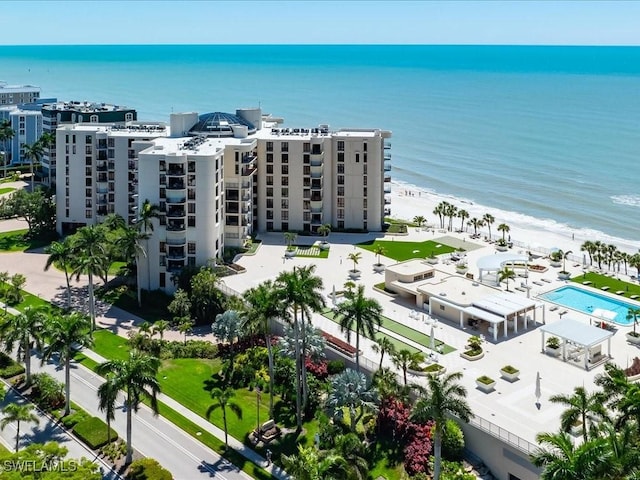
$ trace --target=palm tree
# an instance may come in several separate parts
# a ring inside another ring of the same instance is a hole
[[[71,309],[71,291],[69,271],[72,267],[75,256],[73,252],[73,249],[70,237],[66,237],[62,242],[53,241],[44,251],[49,255],[46,263],[44,269],[46,272],[54,264],[62,268],[65,274],[66,285],[67,289],[67,310]]]
[[[150,405],[156,416],[158,412],[157,395],[160,391],[160,387],[156,378],[160,364],[159,358],[149,356],[136,350],[131,350],[127,360],[111,360],[96,366],[96,372],[114,383],[113,388],[124,391],[126,395],[125,402],[127,418],[127,449],[126,464],[131,463],[133,454],[132,441],[132,410],[137,412],[143,396],[150,399]],[[105,391],[101,394],[106,396]],[[104,398],[105,402],[110,399]]]
[[[325,243],[328,236],[331,232],[331,225],[329,224],[323,224],[317,228],[317,233],[320,235],[324,237],[324,238]]]
[[[92,225],[80,228],[73,237],[73,248],[75,256],[74,267],[74,272],[77,281],[81,274],[88,274],[89,311],[92,325],[92,330],[95,330],[96,325],[95,300],[93,275],[99,275],[104,271],[106,254],[104,244],[105,241],[104,230],[97,226]]]
[[[353,268],[351,271],[355,273],[357,270],[356,268],[358,263],[362,256],[361,252],[353,252],[347,255],[347,259],[353,262]]]
[[[42,157],[44,153],[44,149],[43,144],[37,141],[30,145],[22,143],[23,152],[23,156],[30,161],[31,188],[31,192],[33,192],[35,184],[34,169],[34,162],[39,162]]]
[[[23,312],[17,315],[10,315],[5,317],[0,325],[0,337],[3,341],[7,352],[11,353],[16,342],[24,358],[27,385],[31,385],[31,355],[32,343],[35,343],[38,348],[41,346],[42,334],[43,329],[46,319],[46,314],[43,307],[27,307]]]
[[[505,235],[510,231],[510,227],[507,224],[503,223],[499,225],[498,224],[497,230],[501,232],[502,232],[502,242],[505,243],[506,243]]]
[[[602,478],[603,463],[606,458],[606,440],[599,438],[576,446],[569,435],[564,432],[559,433],[541,433],[537,435],[536,439],[539,444],[548,445],[548,449],[541,448],[531,456],[533,465],[543,468],[541,480],[581,480]]]
[[[292,249],[292,245],[298,235],[294,232],[285,232],[284,235],[285,241],[287,245],[287,251],[289,251]]]
[[[170,328],[170,324],[168,321],[161,319],[153,323],[152,328],[152,336],[156,334],[156,332],[159,336],[161,341],[162,339],[163,341],[163,336],[165,331]]]
[[[440,480],[442,437],[445,424],[448,417],[452,414],[465,422],[469,422],[473,415],[469,406],[466,401],[467,390],[457,382],[463,376],[459,371],[441,376],[431,375],[427,377],[428,389],[418,400],[411,415],[412,419],[422,422],[434,421],[434,480]]]
[[[477,230],[484,225],[484,221],[475,217],[473,217],[466,223],[469,225],[473,226],[474,230],[474,236],[477,235]]]
[[[422,353],[418,352],[412,352],[407,349],[402,349],[392,354],[392,360],[396,368],[400,368],[403,373],[404,385],[407,386],[407,370],[413,366],[417,366],[424,361],[424,357]]]
[[[15,131],[11,127],[11,121],[7,119],[0,122],[0,143],[4,146],[3,150],[4,152],[2,162],[3,160],[4,174],[4,178],[8,177],[7,176],[7,161],[6,142],[12,139],[15,135]]]
[[[242,410],[239,404],[234,402],[232,399],[235,395],[234,389],[228,388],[223,390],[219,388],[213,388],[210,392],[211,396],[216,402],[207,408],[207,418],[209,418],[212,412],[219,408],[222,410],[223,422],[225,437],[225,445],[228,449],[228,438],[227,417],[226,413],[228,408],[235,413],[238,419],[242,419]]]
[[[628,312],[626,318],[628,320],[633,320],[633,336],[636,336],[636,325],[638,324],[638,320],[640,317],[640,309],[630,308],[629,307]]]
[[[3,430],[8,425],[15,422],[17,425],[15,449],[17,453],[19,449],[20,431],[20,422],[39,423],[39,417],[33,412],[34,406],[30,404],[20,405],[16,403],[12,403],[3,408],[2,412],[4,416],[0,422],[0,429]]]
[[[347,478],[355,480],[366,480],[369,469],[369,465],[366,459],[367,453],[363,444],[357,434],[353,433],[348,433],[338,437],[335,442],[335,451],[343,458],[349,466],[349,470]]]
[[[375,342],[372,346],[373,351],[376,353],[380,353],[380,362],[378,370],[382,369],[382,366],[385,353],[392,355],[394,354],[396,350],[394,344],[389,337],[381,335],[375,339]]]
[[[551,402],[563,405],[568,408],[561,414],[561,431],[569,433],[573,425],[579,420],[582,424],[583,439],[585,443],[589,440],[589,433],[595,434],[597,418],[603,418],[606,412],[603,406],[604,398],[601,392],[590,394],[582,387],[575,387],[573,395],[566,395],[558,394],[549,398]]]
[[[141,206],[138,218],[136,220],[136,227],[145,237],[141,237],[138,239],[144,239],[146,243],[144,251],[148,252],[148,241],[151,234],[154,230],[154,226],[153,219],[159,217],[160,209],[158,205],[152,203],[146,198]],[[150,260],[147,255],[147,288],[149,291],[151,285],[150,272]],[[140,307],[142,305],[141,292],[141,283],[138,269],[138,277],[137,281],[138,287],[138,301]],[[138,267],[138,261],[139,255],[136,258],[136,264]]]
[[[119,391],[119,386],[114,376],[110,375],[98,388],[98,398],[99,400],[98,409],[105,412],[105,417],[107,425],[107,437],[108,439],[107,444],[111,443],[111,421],[115,419],[116,404]]]
[[[51,358],[54,353],[58,353],[60,362],[64,363],[65,375],[65,407],[64,416],[70,415],[70,362],[79,347],[87,347],[93,344],[91,333],[91,324],[89,319],[81,313],[75,312],[66,315],[54,315],[47,323],[45,327],[45,333],[48,343],[43,352],[42,360],[43,362]]]
[[[376,265],[381,265],[380,258],[380,256],[385,254],[385,249],[381,244],[377,244],[374,249],[373,252],[377,257],[377,261]]]
[[[491,226],[495,221],[495,217],[488,213],[485,213],[482,218],[483,222],[487,225],[489,232],[489,240],[491,240]]]
[[[331,381],[331,389],[326,402],[327,407],[332,417],[337,420],[343,420],[346,407],[349,413],[351,432],[355,433],[357,424],[362,418],[367,411],[376,411],[377,395],[375,389],[372,389],[366,377],[363,373],[355,371],[351,369],[346,369],[342,373],[335,375]]]
[[[341,332],[346,332],[347,340],[350,341],[351,331],[354,330],[356,334],[356,371],[359,372],[360,368],[359,358],[360,354],[359,347],[361,334],[370,338],[374,338],[376,330],[376,326],[380,327],[381,323],[382,308],[377,300],[366,298],[364,285],[359,285],[355,293],[351,295],[335,308],[336,319],[340,325]]]
[[[320,453],[313,445],[306,447],[299,443],[297,454],[288,456],[282,454],[282,461],[287,473],[297,480],[340,480],[345,479],[349,469],[349,466],[344,458],[337,454],[332,452],[326,452]]]
[[[312,312],[319,312],[324,308],[325,302],[321,292],[323,286],[322,279],[314,274],[315,270],[315,264],[304,267],[296,267],[290,272],[282,272],[276,279],[276,287],[278,291],[278,297],[283,304],[287,306],[290,312],[287,316],[293,326],[295,340],[296,386],[296,402],[297,428],[298,432],[302,430],[302,412],[307,400],[306,375],[306,367],[301,351],[306,350],[306,340],[304,336],[300,337],[300,333],[304,326],[305,318],[310,319]]]
[[[460,231],[462,232],[464,229],[465,220],[469,218],[470,216],[469,212],[463,209],[459,209],[457,213],[457,217],[461,219],[461,226]]]
[[[128,264],[134,264],[136,273],[136,285],[137,289],[138,305],[141,306],[142,299],[141,296],[141,285],[139,277],[137,273],[140,267],[140,258],[142,257],[147,258],[147,253],[141,242],[148,239],[150,235],[135,228],[127,227],[125,226],[120,236],[116,239],[115,244],[122,256]]]
[[[271,330],[271,323],[274,318],[286,316],[286,305],[281,302],[278,297],[278,292],[275,285],[269,279],[256,287],[252,288],[245,292],[244,297],[246,304],[243,314],[247,319],[247,322],[259,324],[259,329],[264,335],[268,353],[269,371],[269,411],[271,418],[273,415],[273,403],[274,387],[273,383],[274,375],[274,363]]]
[[[507,267],[504,267],[503,269],[498,272],[498,282],[501,282],[506,280],[506,290],[509,291],[509,279],[514,279],[515,277],[515,272],[511,269]]]
[[[426,219],[424,216],[420,215],[413,217],[413,223],[415,223],[417,227],[421,227],[426,221]]]
[[[192,331],[194,323],[192,319],[188,317],[181,317],[181,318],[178,324],[178,332],[184,335],[184,343],[186,346],[187,340],[187,335]]]
[[[445,211],[445,215],[449,217],[448,228],[449,231],[452,231],[453,227],[452,225],[453,223],[453,218],[458,215],[457,214],[457,207],[451,204],[447,204]]]
[[[372,384],[377,390],[380,397],[383,398],[393,397],[402,399],[406,396],[402,393],[408,393],[408,387],[402,387],[399,382],[397,376],[397,372],[387,367],[383,367],[375,372],[372,379]]]
[[[588,253],[589,257],[589,262],[591,266],[593,263],[593,255],[596,251],[597,248],[594,242],[590,241],[585,241],[581,246],[581,251],[585,251]]]

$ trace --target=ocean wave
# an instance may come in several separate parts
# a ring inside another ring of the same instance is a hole
[[[616,204],[640,207],[640,195],[629,194],[631,195],[614,195],[610,197],[614,204]]]

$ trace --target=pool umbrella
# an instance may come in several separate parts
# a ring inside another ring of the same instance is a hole
[[[536,378],[535,394],[536,400],[536,405],[539,409],[540,408],[541,388],[541,378],[538,370]]]
[[[430,337],[430,346],[431,350],[435,351],[436,347],[436,341],[435,336],[434,327],[432,324],[431,328]]]

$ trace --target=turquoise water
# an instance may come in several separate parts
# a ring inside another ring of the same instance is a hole
[[[601,309],[612,311],[616,313],[616,317],[612,320],[616,323],[625,326],[631,325],[632,320],[627,320],[627,315],[630,308],[637,308],[637,306],[619,300],[571,286],[565,286],[544,294],[539,297],[551,302],[591,315],[594,310]]]
[[[611,243],[617,239],[640,240],[640,196],[637,185],[640,174],[640,47],[392,46],[70,46],[0,47],[0,81],[40,85],[43,97],[116,103],[136,108],[142,120],[167,120],[171,111],[233,111],[239,107],[261,106],[265,112],[284,117],[287,126],[314,126],[324,122],[332,127],[377,127],[392,130],[393,178],[432,192],[495,209],[492,213],[501,222]]]

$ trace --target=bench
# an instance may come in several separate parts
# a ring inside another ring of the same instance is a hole
[[[258,430],[254,430],[254,435],[258,441],[263,441],[264,443],[268,443],[273,440],[279,437],[281,433],[281,429],[278,427],[273,419],[270,419],[262,424]]]

